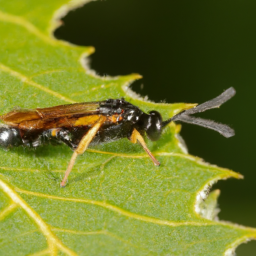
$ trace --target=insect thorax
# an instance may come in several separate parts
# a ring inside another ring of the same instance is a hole
[[[156,111],[152,111],[148,114],[145,113],[137,107],[128,102],[123,99],[110,99],[100,104],[100,113],[107,116],[116,115],[122,115],[122,121],[128,123],[124,126],[127,128],[130,123],[130,131],[127,135],[132,132],[133,128],[134,128],[141,132],[146,131],[148,137],[152,140],[157,140],[160,138],[162,131],[162,118],[160,114]]]

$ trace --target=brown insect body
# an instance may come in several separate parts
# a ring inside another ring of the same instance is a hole
[[[217,131],[226,137],[234,136],[234,131],[226,125],[218,124],[212,121],[194,117],[190,115],[212,108],[218,107],[232,97],[235,93],[234,88],[230,88],[213,100],[204,103],[192,109],[184,111],[165,121],[163,121],[160,113],[156,111],[151,111],[148,115],[137,107],[128,102],[123,99],[110,99],[105,101],[82,103],[63,105],[47,108],[39,108],[32,110],[15,110],[1,116],[0,119],[6,124],[0,127],[0,146],[7,148],[15,146],[20,146],[37,147],[44,144],[50,143],[55,144],[64,143],[68,145],[74,152],[63,180],[60,186],[65,186],[69,174],[74,164],[78,154],[82,154],[91,143],[97,144],[116,140],[126,137],[133,143],[139,142],[156,166],[160,164],[154,157],[147,147],[142,135],[146,133],[149,138],[154,141],[160,138],[163,128],[172,121],[180,121],[200,125]]]
[[[34,110],[15,110],[10,112],[5,115],[1,116],[1,119],[7,124],[11,126],[19,128],[25,130],[30,130],[49,129],[58,127],[58,125],[67,126],[73,126],[76,119],[82,116],[88,116],[95,115],[99,114],[99,109],[98,111],[99,103],[79,103],[75,104],[63,105],[47,108],[38,108]],[[58,123],[60,124],[54,124],[54,121]],[[44,124],[48,126],[46,128]]]
[[[93,142],[98,143],[118,139],[129,136],[133,132],[126,129],[131,127],[134,123],[143,112],[136,107],[122,99],[120,100],[111,100],[106,101],[85,103],[80,103],[57,106],[49,108],[38,108],[34,110],[14,110],[0,117],[1,119],[9,128],[16,129],[19,135],[15,135],[17,140],[20,134],[20,145],[35,147],[50,142],[64,142],[73,149],[77,147],[81,138],[102,116],[106,117],[103,123],[94,138]],[[1,143],[1,136],[0,139],[0,144],[4,147],[9,147],[13,146],[11,142],[9,143]]]

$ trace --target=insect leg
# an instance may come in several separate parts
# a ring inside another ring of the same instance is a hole
[[[76,146],[73,142],[72,138],[72,134],[69,130],[65,129],[54,128],[56,129],[52,129],[51,135],[57,139],[63,142],[69,147],[73,150],[77,147]]]
[[[136,143],[138,141],[139,143],[143,148],[149,156],[153,162],[155,166],[159,166],[160,164],[160,162],[155,158],[147,147],[147,146],[143,138],[139,132],[135,129],[134,129],[130,138],[130,139],[132,143]]]
[[[83,154],[98,131],[103,123],[105,122],[106,118],[107,117],[101,116],[99,119],[91,128],[82,138],[77,148],[74,152],[69,163],[68,167],[66,171],[63,179],[60,185],[62,187],[64,187],[65,186],[69,175],[75,163],[75,161],[78,155]]]

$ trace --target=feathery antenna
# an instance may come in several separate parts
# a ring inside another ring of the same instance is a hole
[[[216,108],[220,107],[221,105],[230,99],[234,96],[236,92],[234,88],[232,87],[231,87],[225,91],[220,95],[213,99],[199,105],[194,108],[186,110],[182,112],[163,122],[162,123],[162,127],[164,127],[172,121],[179,121],[183,122],[197,125],[205,127],[214,130],[218,132],[222,135],[227,138],[234,136],[235,134],[234,130],[228,126],[223,124],[217,123],[211,120],[204,119],[191,116],[192,115],[198,113],[203,112],[209,109]]]

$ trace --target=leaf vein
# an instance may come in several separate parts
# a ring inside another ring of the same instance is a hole
[[[87,95],[91,92],[93,92],[97,91],[101,89],[105,89],[111,87],[117,86],[119,85],[115,83],[111,83],[107,85],[103,84],[99,86],[97,86],[85,91],[72,93],[71,96],[80,96],[84,94],[88,94]]]
[[[2,220],[6,217],[12,212],[16,209],[17,205],[16,203],[11,203],[10,205],[3,209],[0,213],[0,220]]]
[[[24,27],[27,30],[38,37],[45,42],[51,45],[60,45],[62,44],[58,41],[52,38],[47,35],[45,35],[41,32],[32,24],[26,20],[21,17],[13,15],[0,11],[0,20],[6,22],[12,23],[16,25]]]
[[[61,232],[78,235],[82,235],[86,236],[91,235],[104,235],[109,236],[117,240],[122,242],[123,243],[127,244],[132,247],[141,249],[146,250],[149,252],[152,252],[146,248],[138,246],[137,246],[129,241],[126,240],[118,236],[112,232],[111,232],[108,230],[89,231],[88,232],[63,229],[53,227],[52,230],[56,231],[57,232]]]
[[[202,218],[202,222],[190,221],[178,221],[180,222],[165,220],[157,219],[157,218],[140,215],[123,209],[105,202],[98,201],[94,200],[86,199],[72,198],[68,198],[39,193],[25,190],[18,188],[14,189],[20,193],[28,195],[31,195],[52,200],[57,200],[89,204],[99,206],[117,213],[126,217],[136,219],[141,221],[160,225],[176,227],[179,226],[187,226],[185,225],[194,226],[201,226],[216,225],[216,224]]]
[[[8,237],[4,240],[1,242],[0,247],[1,247],[6,244],[13,244],[13,242],[15,238],[19,238],[25,236],[38,232],[40,232],[40,230],[38,229],[33,230],[27,231],[17,235],[10,237],[8,234]]]
[[[27,84],[36,88],[60,99],[67,102],[71,103],[75,103],[76,102],[72,100],[65,96],[50,89],[45,87],[42,85],[35,82],[24,75],[6,66],[1,63],[0,64],[0,70],[4,71],[4,72],[8,73],[22,81],[23,83],[27,83]]]
[[[226,172],[232,177],[241,179],[243,176],[241,174],[237,173],[225,168],[221,168],[214,165],[210,165],[209,163],[204,162],[201,158],[195,157],[191,155],[187,154],[179,153],[170,152],[172,153],[164,152],[155,152],[154,155],[159,156],[174,157],[178,157],[193,161],[194,162],[200,165],[202,165],[212,169],[214,168],[218,168],[218,171],[222,171]],[[118,157],[133,158],[148,158],[148,155],[143,153],[134,155],[135,154],[128,154],[122,153],[110,152],[92,149],[87,149],[87,152],[95,153],[104,154],[114,155]],[[213,171],[215,170],[210,170]]]
[[[35,212],[18,194],[8,185],[4,181],[0,179],[0,187],[11,199],[14,203],[18,205],[27,213],[30,218],[34,220],[46,238],[51,254],[53,256],[57,255],[57,247],[63,252],[64,252],[71,256],[76,256],[76,253],[72,251],[62,244],[62,243],[52,232],[49,227],[43,220],[38,213]]]
[[[44,250],[28,255],[29,256],[41,256],[50,254],[50,250],[48,249]]]

